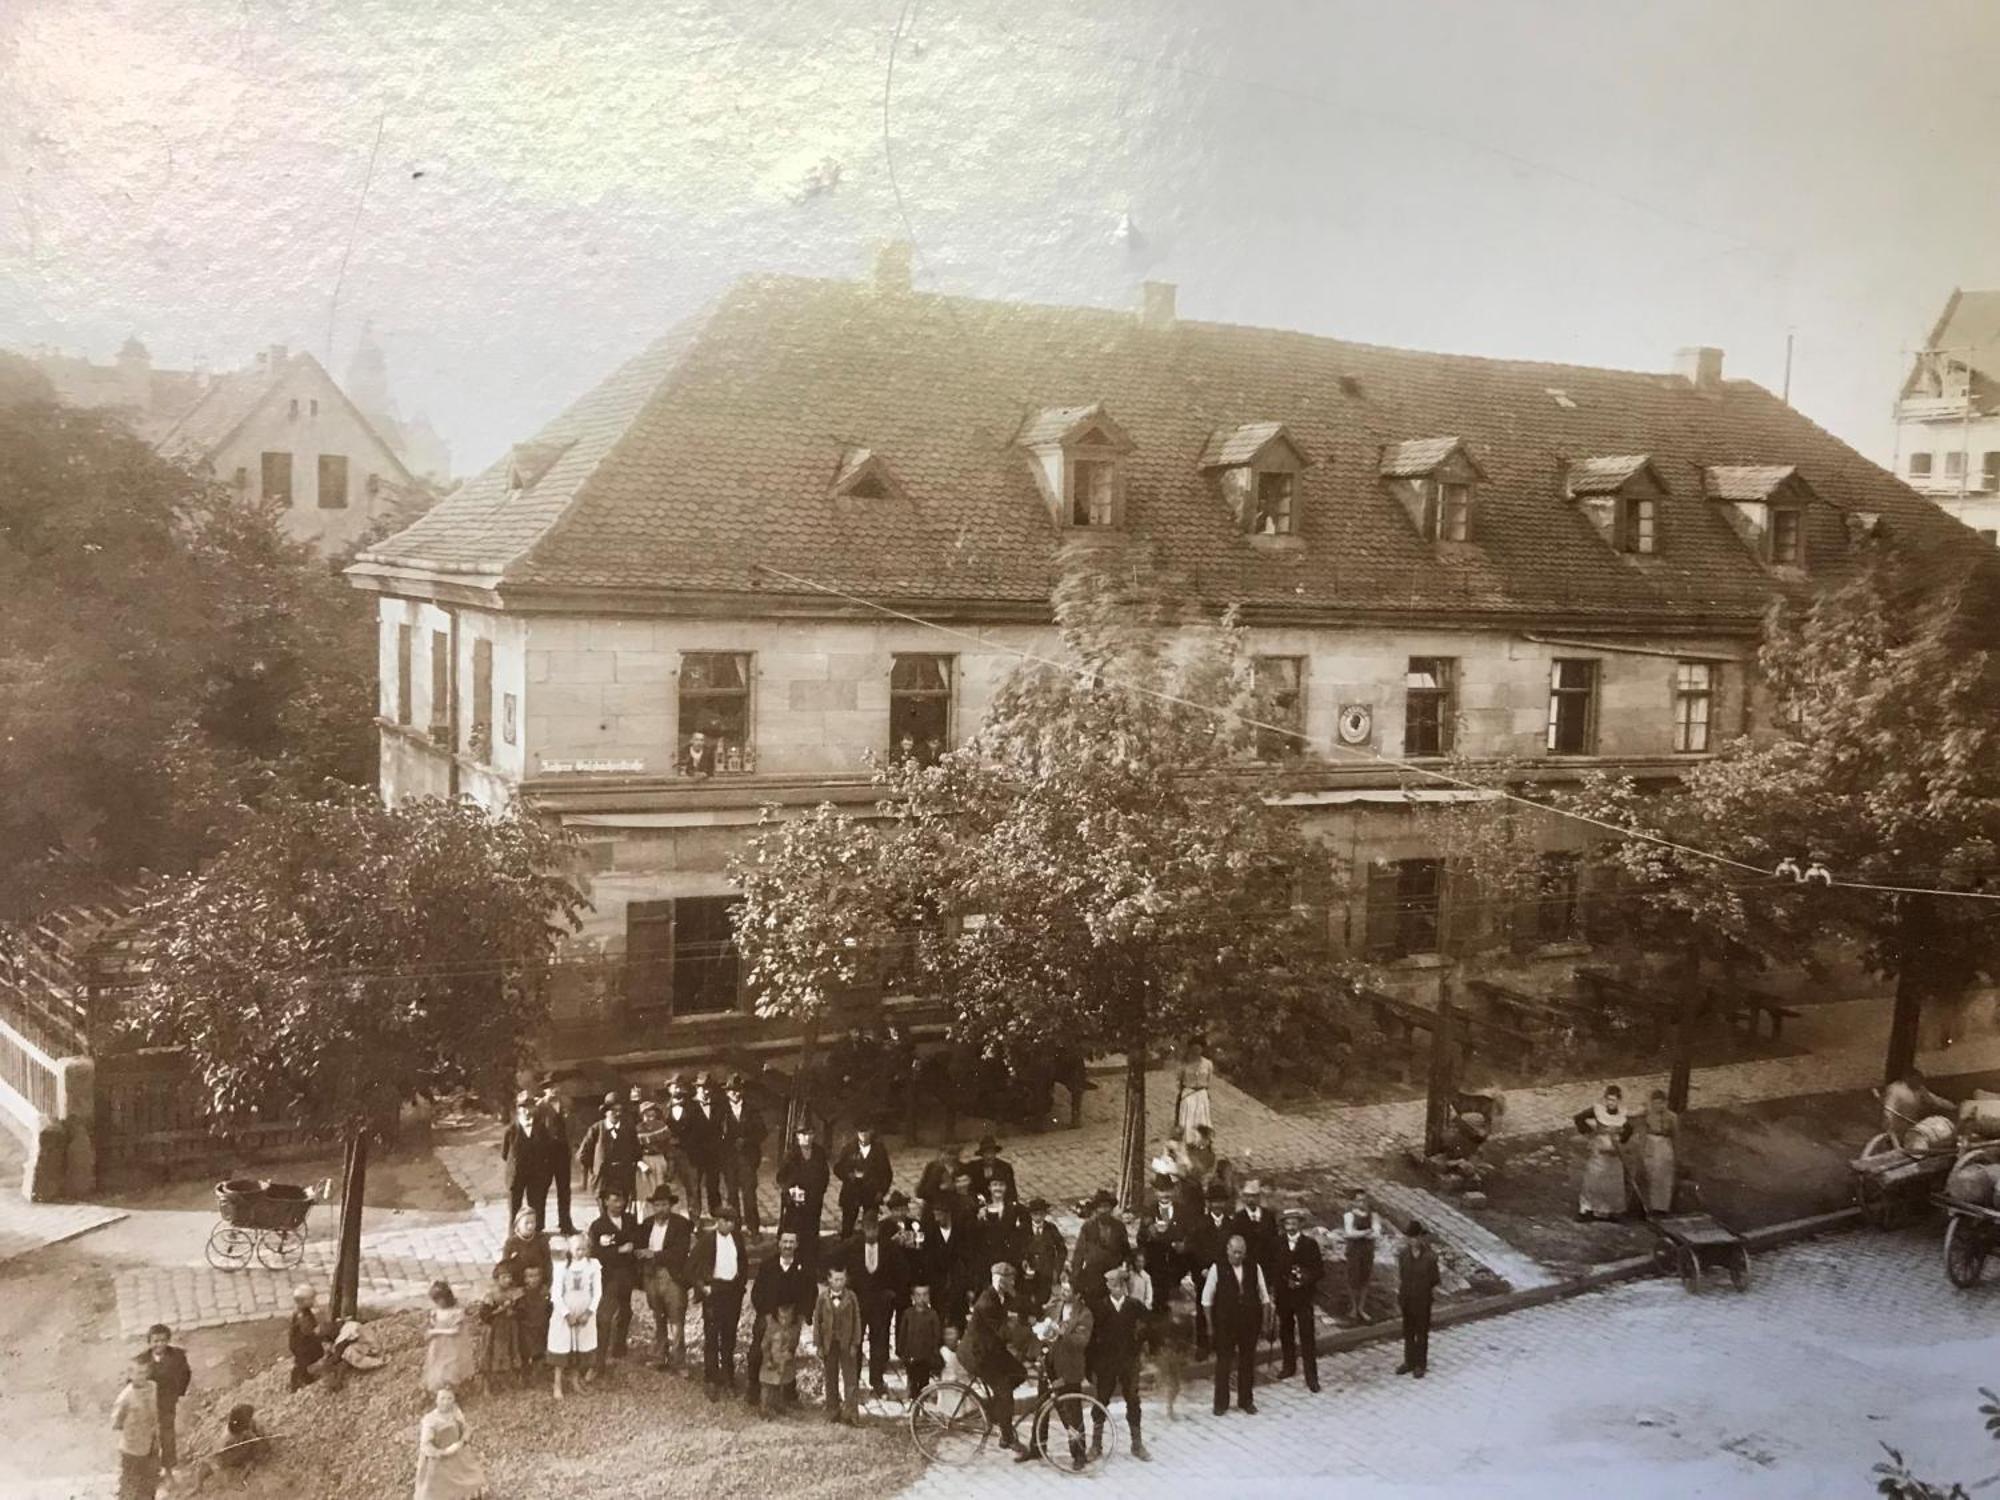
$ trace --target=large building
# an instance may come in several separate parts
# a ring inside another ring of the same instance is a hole
[[[1992,543],[2000,532],[2000,291],[1954,291],[1906,375],[1896,406],[1896,467],[1910,485]]]
[[[1307,741],[1266,746],[1285,763],[1284,794],[1362,877],[1330,920],[1335,939],[1416,973],[1436,966],[1453,899],[1434,837],[1412,802],[1465,795],[1408,774],[1447,755],[1531,760],[1542,784],[1600,769],[1669,779],[1751,725],[1754,641],[1771,599],[1843,574],[1866,536],[1896,530],[1951,542],[1959,529],[1895,479],[1752,383],[1724,379],[1718,350],[1685,350],[1670,373],[1626,372],[1420,353],[1177,318],[1172,287],[1149,284],[1138,312],[1016,305],[919,294],[893,255],[872,283],[750,279],[644,352],[408,530],[364,552],[349,576],[380,595],[382,789],[389,798],[462,792],[496,806],[514,797],[583,836],[595,905],[582,941],[606,963],[560,1002],[557,1052],[655,1056],[743,1038],[752,1028],[729,940],[727,863],[767,804],[870,803],[868,756],[964,739],[1021,653],[1047,647],[1058,550],[1074,540],[1140,541],[1205,601],[1242,607],[1264,680]],[[1578,940],[1576,829],[1552,826],[1536,939],[1560,954]],[[697,733],[715,773],[683,774]]]

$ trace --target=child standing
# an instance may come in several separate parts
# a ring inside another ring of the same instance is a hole
[[[830,1269],[827,1284],[820,1290],[814,1314],[814,1338],[822,1363],[826,1393],[827,1421],[858,1426],[858,1384],[862,1326],[858,1297],[847,1287],[847,1272],[842,1266]]]
[[[115,1401],[110,1422],[117,1437],[120,1465],[119,1500],[153,1500],[160,1477],[159,1404],[152,1358],[144,1353],[137,1355],[128,1365],[126,1382]]]
[[[784,1408],[794,1375],[793,1365],[797,1343],[796,1312],[790,1304],[783,1304],[768,1322],[765,1332],[761,1366],[758,1377],[761,1388],[760,1412],[765,1418]],[[829,1390],[833,1384],[829,1376]]]
[[[523,1268],[524,1287],[521,1299],[516,1308],[516,1329],[519,1357],[524,1383],[537,1378],[546,1360],[548,1331],[552,1313],[547,1278],[539,1266],[531,1264]]]
[[[1170,1313],[1159,1316],[1155,1346],[1154,1369],[1156,1386],[1165,1400],[1169,1420],[1177,1420],[1176,1403],[1183,1383],[1189,1356],[1189,1336],[1185,1325]]]
[[[422,1375],[424,1388],[433,1395],[445,1388],[457,1388],[465,1385],[477,1374],[472,1332],[448,1282],[441,1280],[432,1283],[430,1294],[432,1305]]]
[[[524,1295],[510,1266],[496,1268],[493,1291],[485,1301],[486,1338],[481,1354],[482,1389],[490,1393],[496,1382],[517,1383],[522,1367],[519,1333],[519,1318]]]
[[[941,1364],[943,1329],[938,1313],[932,1306],[929,1285],[920,1283],[912,1288],[910,1305],[902,1311],[897,1332],[897,1351],[904,1364],[909,1399],[913,1401],[923,1389],[937,1379]]]

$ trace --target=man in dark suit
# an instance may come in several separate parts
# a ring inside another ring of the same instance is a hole
[[[1190,1226],[1186,1244],[1186,1262],[1197,1290],[1194,1323],[1194,1354],[1197,1359],[1207,1357],[1211,1344],[1209,1321],[1201,1293],[1215,1267],[1224,1261],[1227,1242],[1235,1227],[1230,1198],[1226,1189],[1218,1185],[1208,1190],[1205,1215]]]
[[[583,1181],[587,1190],[594,1188],[600,1197],[615,1191],[629,1204],[633,1197],[640,1154],[636,1117],[629,1114],[616,1094],[606,1093],[599,1120],[587,1130],[579,1147],[578,1155],[583,1168]]]
[[[1406,1232],[1405,1242],[1398,1252],[1398,1288],[1404,1343],[1404,1358],[1395,1373],[1421,1378],[1427,1373],[1429,1337],[1434,1297],[1440,1274],[1436,1252],[1423,1225],[1413,1220]]]
[[[1279,1216],[1263,1202],[1263,1186],[1257,1178],[1249,1178],[1238,1189],[1239,1204],[1234,1215],[1234,1230],[1244,1236],[1251,1257],[1264,1273],[1267,1287],[1274,1284],[1275,1251],[1282,1231]]]
[[[951,1190],[956,1175],[961,1168],[960,1157],[961,1148],[955,1143],[948,1142],[940,1147],[936,1156],[923,1167],[914,1195],[934,1205]]]
[[[1153,1311],[1169,1305],[1182,1278],[1187,1274],[1186,1253],[1190,1216],[1186,1214],[1171,1178],[1162,1176],[1155,1181],[1155,1203],[1151,1217],[1139,1229],[1139,1247],[1143,1264],[1152,1286]],[[1199,1291],[1198,1275],[1195,1288]]]
[[[566,1147],[559,1144],[540,1116],[528,1091],[518,1093],[513,1118],[503,1131],[501,1146],[508,1190],[508,1224],[518,1218],[523,1202],[532,1207],[537,1234],[544,1229],[548,1192],[555,1179],[559,1153],[566,1153]]]
[[[832,1170],[839,1181],[840,1239],[845,1241],[852,1237],[857,1216],[873,1217],[893,1183],[892,1168],[887,1150],[876,1140],[873,1124],[861,1123],[855,1127],[855,1139],[842,1153]]]
[[[559,1232],[568,1238],[575,1235],[571,1212],[572,1164],[569,1114],[552,1079],[543,1079],[540,1085],[535,1107],[537,1121],[550,1137],[555,1164],[554,1183],[557,1201]]]
[[[714,1080],[711,1074],[703,1073],[696,1078],[694,1085],[694,1105],[701,1118],[700,1148],[696,1163],[701,1180],[702,1194],[709,1212],[713,1214],[719,1205],[721,1193],[722,1146],[720,1121],[721,1103],[716,1097]],[[701,1203],[690,1203],[690,1212],[699,1213]]]
[[[1130,1253],[1129,1239],[1123,1223],[1116,1214],[1116,1198],[1107,1190],[1101,1190],[1090,1200],[1090,1214],[1081,1227],[1070,1259],[1070,1272],[1076,1292],[1088,1300],[1103,1295],[1105,1276],[1112,1267],[1125,1265]]]
[[[781,1236],[788,1230],[796,1235],[801,1255],[808,1261],[816,1261],[823,1203],[830,1179],[830,1167],[811,1127],[802,1125],[797,1131],[795,1143],[780,1164],[776,1177],[780,1198],[778,1229]],[[814,1308],[809,1305],[804,1314],[809,1317]]]
[[[1059,1229],[1048,1218],[1048,1204],[1043,1198],[1034,1198],[1027,1206],[1027,1225],[1026,1244],[1022,1267],[1022,1279],[1025,1295],[1037,1307],[1045,1307],[1053,1295],[1068,1255],[1068,1248]]]
[[[817,1305],[818,1287],[814,1274],[800,1255],[798,1234],[781,1229],[776,1252],[758,1269],[750,1294],[754,1313],[751,1342],[746,1365],[746,1402],[754,1408],[760,1404],[759,1376],[763,1365],[763,1343],[768,1322],[783,1305],[794,1309],[797,1329],[802,1331],[809,1323]],[[796,1399],[796,1388],[787,1389],[788,1399]]]
[[[593,1257],[599,1262],[603,1284],[597,1316],[597,1368],[604,1371],[609,1361],[626,1355],[631,1316],[631,1298],[639,1288],[637,1251],[645,1238],[637,1217],[628,1210],[626,1197],[614,1188],[603,1193],[601,1214],[590,1225],[588,1233]]]
[[[975,1298],[960,1347],[960,1356],[967,1372],[975,1379],[984,1382],[992,1393],[988,1413],[1001,1434],[1001,1447],[1017,1451],[1017,1459],[1032,1459],[1033,1449],[1019,1447],[1014,1420],[1014,1391],[1027,1375],[1009,1340],[1009,1312],[1016,1300],[1013,1266],[1003,1262],[990,1267],[990,1284]]]
[[[667,1107],[664,1112],[664,1151],[668,1173],[677,1184],[682,1200],[697,1212],[702,1200],[702,1163],[707,1150],[708,1121],[690,1095],[689,1081],[681,1076],[670,1083]]]
[[[715,1227],[698,1233],[689,1260],[689,1286],[704,1305],[704,1343],[703,1370],[705,1394],[712,1403],[733,1390],[734,1360],[743,1299],[749,1271],[747,1245],[737,1228],[734,1209],[726,1204],[717,1212]]]
[[[997,1181],[1004,1184],[1009,1204],[1018,1201],[1015,1168],[1001,1156],[1001,1146],[994,1134],[988,1133],[979,1142],[975,1161],[971,1164],[973,1201],[982,1203],[989,1200],[991,1184]]]
[[[1223,1260],[1211,1268],[1200,1299],[1212,1331],[1214,1355],[1214,1413],[1219,1416],[1229,1409],[1232,1374],[1236,1383],[1236,1405],[1245,1414],[1255,1414],[1254,1387],[1256,1351],[1263,1327],[1266,1296],[1262,1275],[1240,1234],[1231,1234],[1226,1241]]]
[[[887,1395],[886,1379],[892,1329],[897,1312],[907,1296],[910,1283],[907,1263],[899,1246],[882,1234],[882,1220],[872,1212],[863,1216],[856,1234],[844,1242],[839,1263],[847,1270],[849,1285],[858,1296],[866,1342],[870,1386],[877,1397]]]
[[[1294,1206],[1283,1213],[1283,1231],[1275,1251],[1271,1288],[1277,1311],[1282,1362],[1279,1379],[1290,1378],[1302,1358],[1306,1388],[1311,1392],[1319,1392],[1315,1314],[1316,1292],[1324,1271],[1322,1251],[1316,1240],[1304,1231],[1304,1212]]]
[[[656,1188],[636,1252],[645,1297],[654,1317],[655,1333],[652,1361],[655,1367],[677,1375],[685,1373],[685,1323],[687,1307],[688,1265],[694,1240],[693,1222],[677,1209],[677,1195],[670,1183]]]
[[[972,1235],[954,1212],[952,1199],[948,1196],[937,1204],[924,1235],[924,1267],[919,1279],[927,1279],[933,1291],[933,1300],[945,1325],[964,1329],[968,1302],[973,1290],[973,1270]]]
[[[1021,1269],[1025,1259],[1028,1237],[1027,1215],[1008,1198],[1005,1183],[996,1180],[990,1184],[988,1201],[978,1207],[972,1228],[977,1264],[989,1266],[997,1261],[1005,1261]],[[1025,1278],[1016,1278],[1023,1294],[1032,1297],[1034,1290],[1032,1282]]]
[[[725,1085],[723,1100],[716,1116],[717,1134],[725,1199],[734,1209],[738,1220],[753,1238],[761,1231],[758,1183],[762,1146],[766,1129],[761,1113],[746,1095],[746,1080],[741,1072],[731,1074]]]
[[[1143,1461],[1151,1458],[1143,1443],[1139,1389],[1147,1310],[1129,1291],[1127,1271],[1122,1266],[1113,1268],[1105,1275],[1105,1297],[1095,1305],[1092,1335],[1087,1356],[1090,1381],[1103,1408],[1092,1411],[1091,1458],[1101,1457],[1105,1412],[1122,1393],[1132,1455]]]

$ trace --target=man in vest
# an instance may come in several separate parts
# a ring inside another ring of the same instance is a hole
[[[1319,1392],[1315,1320],[1315,1293],[1323,1275],[1323,1257],[1317,1241],[1304,1231],[1304,1212],[1292,1206],[1283,1213],[1283,1233],[1276,1249],[1272,1291],[1277,1310],[1282,1360],[1280,1379],[1291,1377],[1302,1359],[1306,1386],[1309,1392]]]
[[[1214,1411],[1219,1417],[1229,1409],[1232,1375],[1235,1379],[1237,1409],[1247,1414],[1255,1414],[1254,1389],[1256,1351],[1264,1322],[1267,1296],[1261,1271],[1248,1254],[1245,1238],[1240,1234],[1228,1236],[1223,1260],[1211,1268],[1200,1298],[1206,1315],[1214,1354]]]

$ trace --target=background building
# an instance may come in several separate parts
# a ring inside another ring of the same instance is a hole
[[[382,784],[387,797],[464,792],[497,806],[517,796],[586,840],[595,905],[583,941],[607,959],[601,984],[563,997],[559,1047],[642,1055],[716,1044],[752,1031],[729,940],[727,862],[767,804],[872,803],[868,757],[962,742],[1021,653],[1051,646],[1049,595],[1063,546],[1140,547],[1203,600],[1241,605],[1263,683],[1304,739],[1267,736],[1258,753],[1284,763],[1284,797],[1349,864],[1351,899],[1328,917],[1333,939],[1421,978],[1485,904],[1457,899],[1420,805],[1469,795],[1410,773],[1447,756],[1528,761],[1539,785],[1600,769],[1663,780],[1755,724],[1752,657],[1769,602],[1843,576],[1863,538],[1887,529],[1952,542],[1955,523],[1760,387],[1724,379],[1719,350],[1684,350],[1671,373],[1624,372],[1424,354],[1177,318],[1173,287],[1149,284],[1138,313],[972,301],[912,293],[905,258],[887,256],[874,283],[750,279],[640,356],[405,532],[365,551],[349,576],[380,595]],[[1578,826],[1551,822],[1534,942],[1559,955],[1580,940]],[[713,775],[683,774],[697,731],[715,755]]]
[[[2000,532],[2000,291],[1954,291],[1921,350],[1917,352],[1897,402],[1897,468],[1911,486],[1992,542]]]

